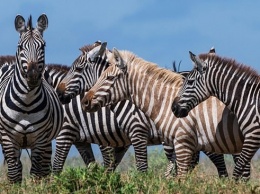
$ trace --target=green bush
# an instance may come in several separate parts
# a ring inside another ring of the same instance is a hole
[[[156,150],[149,151],[149,167],[148,172],[144,173],[136,171],[134,157],[132,153],[127,153],[124,159],[115,173],[107,173],[105,169],[98,163],[90,164],[87,169],[79,158],[69,158],[68,162],[65,167],[62,173],[58,175],[50,175],[49,177],[39,180],[25,176],[21,184],[10,184],[6,177],[5,167],[1,167],[0,189],[0,193],[11,194],[16,193],[20,194],[24,193],[28,194],[41,193],[57,193],[62,194],[73,193],[77,194],[94,193],[112,193],[120,194],[145,193],[153,194],[180,193],[232,193],[260,193],[260,187],[259,175],[260,169],[258,163],[259,163],[259,159],[252,161],[252,177],[250,181],[246,182],[236,182],[229,178],[223,179],[218,179],[216,169],[207,158],[203,158],[198,166],[194,170],[194,171],[182,179],[174,178],[166,179],[163,174],[166,167],[167,161],[163,151],[154,149]],[[227,161],[227,165],[231,172],[234,165],[232,158],[228,157],[224,159]],[[29,169],[28,161],[23,162],[25,169]],[[28,172],[23,173],[28,174]]]

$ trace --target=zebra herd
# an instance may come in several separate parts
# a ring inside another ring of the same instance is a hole
[[[32,25],[32,19],[30,15],[26,26],[23,16],[18,15],[15,19],[15,27],[20,35],[16,55],[0,58],[0,140],[8,169],[8,179],[12,182],[22,182],[21,149],[31,149],[31,159],[32,165],[30,173],[34,176],[41,177],[48,176],[52,172],[61,173],[71,145],[75,144],[86,165],[95,160],[90,143],[99,144],[104,161],[104,165],[109,171],[113,171],[120,162],[131,144],[134,148],[137,168],[140,172],[148,169],[147,154],[147,146],[162,144],[169,162],[165,175],[169,175],[171,170],[175,168],[177,176],[183,176],[198,163],[199,151],[203,151],[210,158],[217,168],[219,176],[228,177],[223,154],[233,154],[236,166],[233,174],[235,178],[243,178],[248,180],[250,176],[250,161],[258,147],[258,112],[248,106],[259,107],[253,101],[240,99],[242,106],[238,101],[230,103],[235,98],[232,92],[226,94],[224,88],[235,87],[257,97],[258,79],[252,72],[244,68],[249,74],[238,70],[238,75],[232,75],[238,81],[242,80],[252,87],[248,88],[240,87],[234,83],[224,83],[227,79],[222,75],[218,75],[219,80],[210,80],[214,77],[210,71],[209,79],[205,79],[207,71],[214,64],[219,63],[223,65],[225,61],[212,52],[199,58],[192,54],[190,55],[196,66],[194,70],[186,73],[176,72],[161,68],[155,64],[144,60],[129,51],[109,50],[106,42],[97,41],[80,49],[81,53],[70,67],[54,64],[45,64],[45,42],[43,38],[43,33],[48,26],[47,15],[43,14],[38,18],[36,29]],[[51,161],[52,151],[51,141],[56,139],[56,149],[53,161]],[[231,75],[235,69],[224,68]],[[205,80],[209,85],[204,88]],[[218,69],[216,74],[221,74]]]

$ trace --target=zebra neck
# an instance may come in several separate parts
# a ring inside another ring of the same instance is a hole
[[[150,117],[156,124],[157,122],[161,123],[166,118],[165,115],[171,111],[171,104],[177,95],[182,84],[182,80],[178,74],[177,79],[172,79],[173,76],[177,76],[170,71],[164,70],[163,78],[155,74],[150,73],[145,71],[140,71],[130,71],[128,81],[129,79],[129,91],[131,99],[138,108],[144,112],[146,116]]]
[[[206,85],[210,94],[211,95],[215,96],[227,106],[229,110],[231,110],[237,117],[240,124],[244,121],[247,116],[253,112],[255,112],[255,107],[259,99],[258,92],[260,89],[259,83],[253,81],[244,74],[240,75],[236,75],[236,71],[228,69],[223,67],[222,76],[215,76],[219,79],[210,79],[206,80]],[[212,75],[212,71],[209,75]],[[211,77],[207,76],[205,77]]]

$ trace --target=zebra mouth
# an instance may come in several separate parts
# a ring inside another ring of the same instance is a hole
[[[101,108],[99,104],[93,104],[95,105],[88,104],[90,105],[86,104],[82,104],[82,107],[84,111],[89,112],[95,112],[99,110]]]
[[[73,97],[70,95],[68,95],[61,93],[58,92],[60,91],[56,91],[60,100],[62,104],[66,104],[70,103],[70,102]]]
[[[29,88],[32,89],[39,86],[41,82],[40,80],[28,80],[27,83]]]

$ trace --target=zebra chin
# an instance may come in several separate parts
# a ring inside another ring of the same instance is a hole
[[[41,84],[41,80],[35,80],[37,81],[33,80],[34,81],[28,80],[30,81],[27,81],[28,86],[31,90],[37,87]]]

